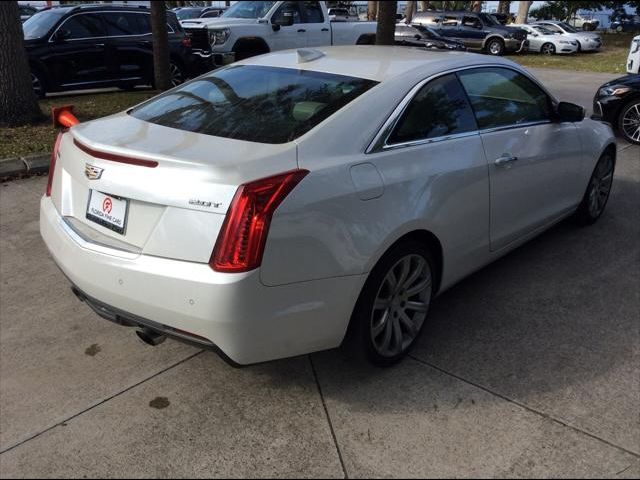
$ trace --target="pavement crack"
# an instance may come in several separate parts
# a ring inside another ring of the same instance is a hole
[[[120,396],[174,368],[190,360],[203,353],[204,349],[199,351],[187,357],[140,381],[102,400],[95,404],[90,406],[83,410],[39,432],[34,434],[27,438],[7,448],[0,451],[0,455],[4,454],[22,445],[31,441],[60,426],[66,426],[70,421],[100,406],[111,400]]]
[[[491,389],[462,377],[446,370],[431,363],[418,358],[412,355],[408,355],[408,357],[423,365],[475,387],[501,399],[516,405],[524,409],[529,412],[554,422],[562,426],[573,430],[578,433],[582,434],[616,449],[624,452],[637,458],[640,458],[640,453],[629,450],[625,448],[575,426],[569,424],[564,421],[549,414],[536,409],[514,399],[510,398]]]
[[[345,479],[349,478],[344,462],[340,447],[339,446],[332,422],[325,400],[319,380],[319,378],[312,359],[311,355],[308,355],[309,361],[318,391],[323,407],[334,444],[339,460],[343,473]]]

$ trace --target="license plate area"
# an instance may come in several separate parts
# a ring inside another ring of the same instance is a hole
[[[86,214],[87,219],[119,234],[124,235],[126,228],[129,204],[129,200],[124,198],[103,193],[96,190],[89,190],[89,196]]]

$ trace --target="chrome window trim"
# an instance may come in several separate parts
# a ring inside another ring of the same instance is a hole
[[[58,30],[68,21],[72,18],[79,15],[113,13],[127,13],[147,15],[151,16],[149,12],[122,10],[123,11],[114,10],[112,11],[87,11],[75,13],[64,19],[62,23],[56,28],[49,38],[48,43],[55,43],[53,39]],[[67,42],[90,40],[96,40],[110,38],[118,38],[141,37],[153,35],[149,32],[144,34],[120,35],[92,37],[84,37],[65,40]],[[175,31],[169,23],[167,23],[168,33],[176,33]]]
[[[405,142],[394,144],[387,143],[390,136],[408,106],[423,86],[443,76],[468,70],[491,68],[503,68],[524,75],[542,90],[549,98],[553,104],[557,104],[557,99],[534,77],[526,71],[515,66],[490,63],[491,64],[475,65],[451,69],[435,74],[417,83],[407,94],[395,108],[373,138],[366,149],[364,154],[369,154],[409,147],[434,143],[477,135],[553,123],[551,120],[536,121],[518,124],[512,124],[484,129],[478,129],[467,132]]]

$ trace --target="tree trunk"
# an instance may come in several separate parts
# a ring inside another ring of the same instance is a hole
[[[416,2],[414,1],[407,1],[405,8],[405,22],[406,24],[410,24],[412,20],[415,10],[416,6]]]
[[[378,9],[378,2],[376,1],[368,1],[368,6],[367,17],[369,21],[374,21],[377,19]]]
[[[473,1],[472,4],[472,11],[478,13],[480,13],[482,10],[482,6],[483,2],[481,1]]]
[[[500,0],[499,3],[498,9],[498,13],[505,14],[509,14],[510,12],[510,7],[511,1]]]
[[[395,31],[397,7],[397,1],[389,1],[385,0],[380,2],[378,6],[378,15],[376,37],[376,45],[395,45]]]
[[[429,1],[422,0],[418,3],[420,3],[420,11],[425,12],[428,10],[429,6]]]
[[[154,75],[155,79],[155,87],[160,90],[167,90],[171,88],[170,73],[169,67],[170,59],[168,39],[166,7],[163,1],[151,1],[151,22],[153,42]]]
[[[520,24],[524,24],[528,23],[529,10],[534,1],[520,1],[519,4],[518,13],[516,23]]]
[[[0,72],[0,125],[7,126],[17,126],[27,124],[43,118],[32,84],[30,69],[24,45],[24,38],[18,5],[17,1],[1,1],[0,6]]]

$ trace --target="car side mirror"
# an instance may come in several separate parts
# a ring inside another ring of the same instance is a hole
[[[294,16],[293,12],[285,11],[280,17],[272,19],[272,23],[273,25],[274,31],[278,31],[282,27],[288,27],[294,25]]]
[[[585,109],[581,106],[574,104],[566,102],[560,102],[557,107],[557,119],[561,122],[569,122],[573,123],[578,122],[582,122],[584,119],[586,114]]]
[[[58,30],[57,30],[53,37],[54,41],[59,42],[65,41],[68,37],[70,37],[71,33],[69,30],[65,29],[60,29]]]

